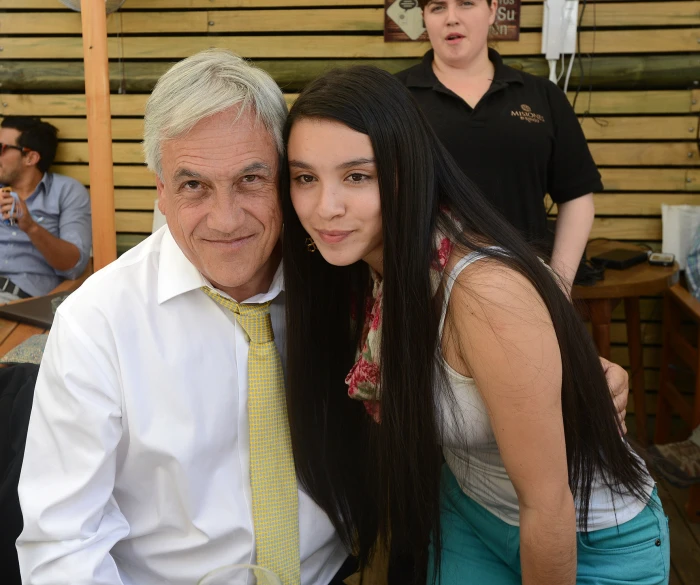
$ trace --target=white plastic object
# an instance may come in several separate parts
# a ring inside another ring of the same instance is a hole
[[[573,55],[576,51],[576,45],[578,18],[578,0],[545,0],[542,35],[542,51],[550,64],[550,80],[557,83],[556,62],[563,54]]]

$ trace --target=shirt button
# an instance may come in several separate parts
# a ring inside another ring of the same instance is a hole
[[[12,236],[16,236],[16,231],[13,231],[12,234]]]
[[[661,546],[661,541],[660,539],[656,539],[655,544],[657,547]]]

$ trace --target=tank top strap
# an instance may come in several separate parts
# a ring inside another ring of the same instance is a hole
[[[481,251],[473,251],[460,259],[455,265],[447,277],[445,285],[442,314],[441,315],[438,333],[439,340],[442,336],[446,314],[452,289],[455,282],[460,273],[468,266],[480,260],[489,256]],[[498,246],[489,246],[484,250],[491,250],[502,254],[506,254],[505,250]]]

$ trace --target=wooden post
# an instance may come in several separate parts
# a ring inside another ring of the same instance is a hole
[[[105,0],[82,0],[81,9],[88,134],[90,191],[91,196],[94,269],[98,270],[116,259],[116,240],[111,120]]]

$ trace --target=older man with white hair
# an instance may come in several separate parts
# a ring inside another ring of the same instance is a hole
[[[278,575],[284,585],[340,583],[347,553],[324,512],[297,486],[285,410],[282,363],[284,336],[284,313],[279,236],[282,227],[277,188],[286,106],[279,88],[268,75],[227,51],[205,51],[175,65],[160,79],[146,107],[144,148],[148,165],[155,172],[160,207],[168,225],[92,277],[59,308],[49,339],[36,388],[19,491],[25,526],[17,544],[23,582],[35,585],[195,585],[206,573],[227,564],[261,564]]]

